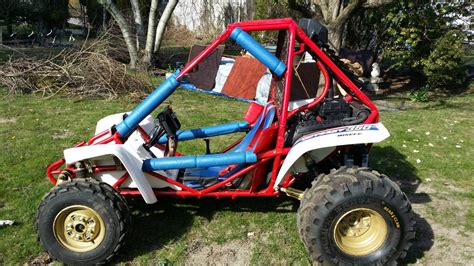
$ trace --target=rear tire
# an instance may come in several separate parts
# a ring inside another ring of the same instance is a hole
[[[397,260],[405,257],[415,235],[413,217],[410,203],[406,196],[395,183],[385,176],[365,168],[342,168],[327,175],[321,175],[312,183],[312,187],[306,190],[298,212],[297,222],[300,236],[313,261],[326,264],[355,264],[364,265],[373,264],[377,265],[388,264],[394,264]]]
[[[104,263],[110,260],[124,244],[130,225],[130,216],[128,207],[122,197],[111,187],[107,184],[98,182],[92,179],[75,179],[60,184],[55,187],[46,195],[38,208],[35,225],[39,240],[42,246],[53,258],[68,264],[91,264]]]

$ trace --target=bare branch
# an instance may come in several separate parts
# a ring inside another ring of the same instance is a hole
[[[368,0],[363,3],[363,7],[370,8],[376,7],[388,4],[394,1],[392,0]]]
[[[347,20],[353,13],[357,8],[361,6],[361,0],[352,0],[348,5],[344,7],[337,18],[336,20],[335,18],[334,24],[338,27],[341,25],[339,24],[344,24]]]
[[[55,56],[47,59],[40,60],[24,57],[8,61],[0,66],[0,87],[6,87],[11,94],[29,92],[38,93],[46,97],[51,97],[56,94],[62,93],[87,97],[114,97],[120,94],[131,93],[137,96],[143,95],[151,88],[147,83],[129,74],[125,65],[111,58],[108,54],[110,52],[109,43],[114,41],[119,37],[113,36],[110,32],[106,32],[77,49],[65,49]]]

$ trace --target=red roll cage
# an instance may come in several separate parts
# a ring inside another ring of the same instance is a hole
[[[242,22],[230,24],[222,34],[183,68],[177,77],[178,79],[191,71],[218,46],[227,39],[236,27],[248,32],[254,31],[277,30],[287,30],[289,39],[286,62],[287,69],[283,76],[284,86],[278,121],[272,125],[276,131],[276,143],[273,149],[257,154],[257,162],[246,167],[222,181],[201,190],[194,189],[154,172],[146,173],[181,188],[183,190],[157,189],[153,192],[158,196],[196,197],[200,198],[204,196],[220,197],[257,196],[276,196],[280,193],[273,188],[280,168],[291,147],[284,147],[287,120],[295,114],[312,108],[322,102],[328,91],[331,83],[329,79],[333,78],[348,94],[344,99],[349,102],[356,98],[370,109],[371,113],[364,123],[371,123],[378,122],[378,111],[376,107],[370,100],[357,86],[333,61],[322,48],[315,44],[297,24],[290,18]],[[311,50],[317,58],[316,64],[323,76],[325,81],[322,93],[311,102],[296,109],[288,111],[293,69],[293,61],[295,56],[303,53],[307,49]],[[88,142],[81,142],[75,146],[96,145],[111,143],[122,144],[119,134],[106,130],[90,138]],[[245,190],[235,190],[221,189],[237,178],[248,173],[255,170],[251,187]],[[50,165],[47,169],[47,175],[52,183],[56,184],[57,180],[55,176],[66,170],[74,174],[75,170],[71,165],[62,170],[58,169],[66,162],[62,159]],[[260,167],[272,162],[272,167],[273,171],[270,180],[264,189],[258,190],[258,185],[262,182],[263,176],[255,173]],[[128,171],[112,186],[119,191],[122,196],[141,196],[140,192],[136,189],[123,189],[119,187],[129,176]],[[119,170],[115,165],[108,166],[92,166],[92,171],[96,173]],[[289,187],[296,179],[288,174],[280,187]],[[146,142],[150,136],[139,126],[138,130]],[[221,152],[226,152],[239,143],[239,139]],[[296,42],[300,45],[296,51]],[[178,152],[175,156],[182,156]],[[262,136],[267,138],[272,136]]]

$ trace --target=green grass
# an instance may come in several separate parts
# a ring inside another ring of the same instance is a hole
[[[42,196],[52,187],[45,177],[45,170],[48,164],[60,157],[63,149],[92,135],[96,121],[106,115],[132,109],[136,104],[123,97],[113,101],[96,99],[82,100],[57,96],[46,100],[34,95],[7,96],[0,93],[0,141],[3,145],[0,155],[0,219],[10,219],[16,221],[14,226],[0,228],[0,264],[13,264],[29,262],[41,253],[33,227],[35,212]],[[275,199],[226,199],[184,200],[161,199],[153,207],[133,202],[133,232],[126,247],[115,262],[154,263],[182,263],[193,247],[203,247],[211,245],[244,244],[251,250],[250,262],[257,263],[263,262],[309,264],[309,259],[296,231],[295,211],[298,205],[295,201],[283,197]],[[424,198],[417,190],[421,183],[434,189],[427,204],[427,218],[447,226],[463,226],[471,233],[474,229],[472,158],[473,109],[474,95],[467,95],[422,105],[418,108],[402,112],[382,113],[381,120],[393,135],[386,141],[375,146],[371,158],[371,166],[401,181],[411,200]],[[184,127],[189,128],[241,120],[247,105],[242,103],[204,94],[178,90],[170,99]],[[205,147],[202,140],[179,143],[179,150],[188,154],[204,153]],[[460,216],[454,213],[457,209],[438,208],[437,203],[453,200],[466,207],[465,215]],[[213,138],[210,149],[217,151],[239,136]],[[456,222],[458,216],[464,219]]]
[[[417,191],[421,184],[428,186],[433,191],[428,195],[428,201],[425,206],[430,207],[430,216],[441,224],[451,228],[462,226],[473,232],[474,226],[474,195],[473,178],[474,164],[472,158],[474,150],[474,145],[472,136],[474,128],[474,121],[472,117],[474,113],[474,95],[459,96],[421,105],[417,108],[402,112],[390,113],[382,113],[381,120],[387,127],[392,135],[389,139],[377,145],[372,152],[371,166],[376,169],[380,169],[392,178],[401,180],[405,190],[412,194],[411,200],[415,201],[427,195],[418,195]]]

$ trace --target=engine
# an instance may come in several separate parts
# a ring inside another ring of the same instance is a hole
[[[292,146],[298,139],[304,135],[321,130],[343,126],[361,124],[367,119],[370,114],[370,110],[363,105],[355,101],[348,103],[341,97],[330,99],[325,99],[322,103],[310,110],[296,114],[288,122],[286,142],[286,146]]]

